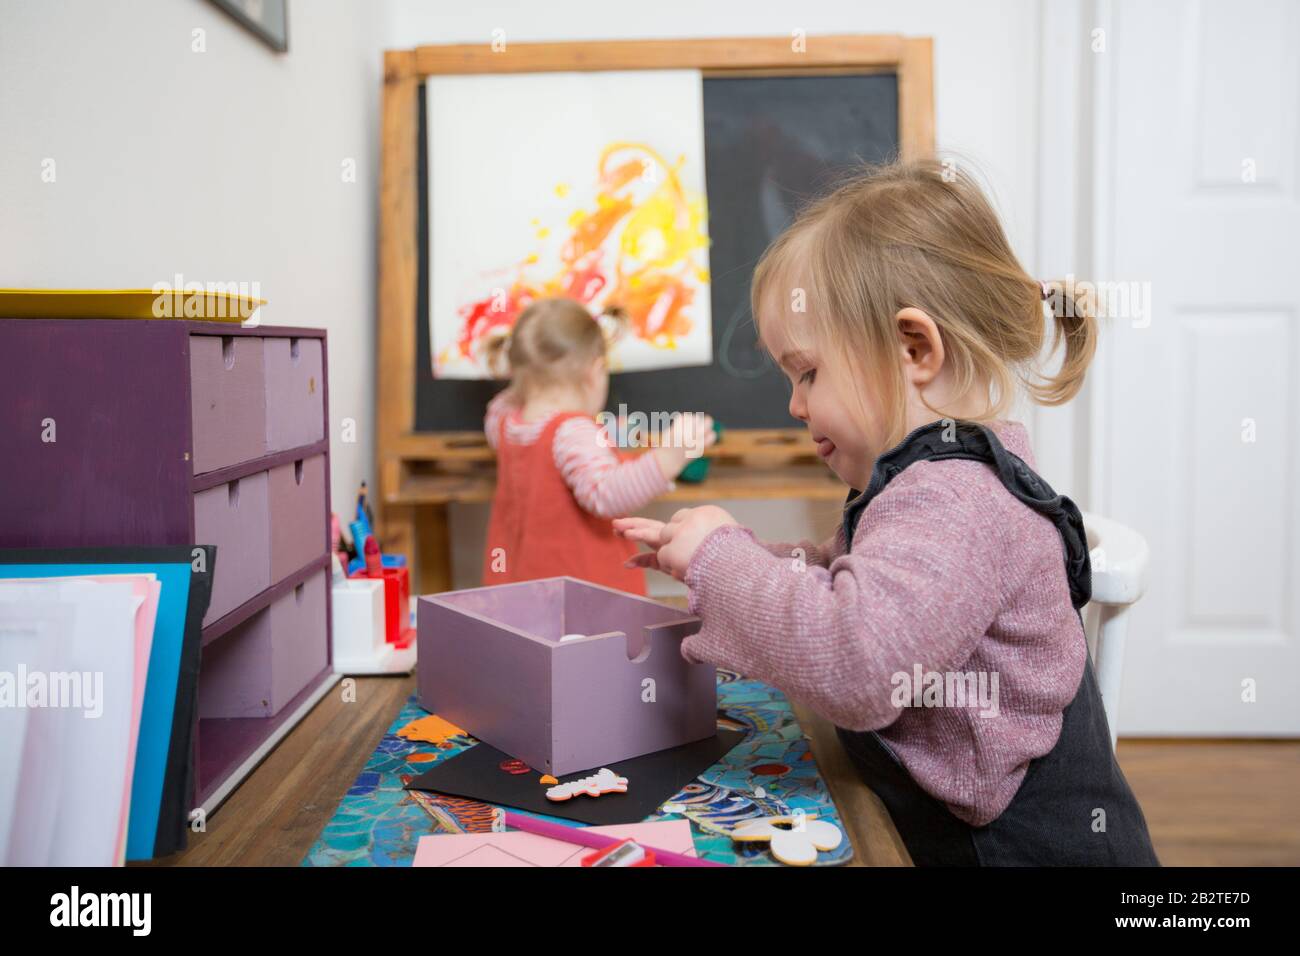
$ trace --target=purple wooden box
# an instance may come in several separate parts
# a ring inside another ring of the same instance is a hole
[[[700,620],[684,611],[568,576],[423,596],[418,603],[418,690],[421,706],[538,770],[559,776],[586,770],[712,736],[716,731],[716,678],[713,666],[687,663],[680,654],[681,639],[698,631]],[[581,639],[561,641],[568,634],[585,634]]]

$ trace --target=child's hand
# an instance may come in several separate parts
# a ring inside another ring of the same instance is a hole
[[[655,550],[650,553],[638,554],[627,562],[628,566],[648,567],[671,575],[679,580],[683,580],[691,559],[705,537],[718,527],[739,524],[730,514],[720,507],[709,505],[693,508],[681,509],[666,523],[644,518],[619,518],[613,522],[616,532],[626,538],[646,544]]]
[[[684,450],[687,457],[697,457],[717,440],[713,429],[714,423],[712,417],[704,413],[683,413],[674,417],[669,433],[669,443]]]
[[[623,517],[613,519],[613,525],[616,535],[649,545],[653,550],[636,554],[625,563],[624,567],[642,567],[654,570],[662,570],[657,561],[657,552],[662,531],[666,523],[652,519],[639,517]]]
[[[712,417],[703,413],[689,413],[675,415],[668,431],[660,435],[660,444],[652,451],[666,480],[670,481],[677,476],[691,459],[699,456],[716,441]]]

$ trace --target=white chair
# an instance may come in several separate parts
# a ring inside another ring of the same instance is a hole
[[[1142,596],[1145,590],[1149,551],[1145,538],[1133,529],[1107,518],[1084,512],[1083,517],[1092,562],[1092,600],[1085,608],[1085,634],[1096,674],[1114,749],[1117,737],[1118,710],[1122,681],[1129,610]]]

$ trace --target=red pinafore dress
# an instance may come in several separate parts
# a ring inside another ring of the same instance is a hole
[[[625,568],[622,564],[638,550],[635,543],[616,536],[611,521],[589,513],[580,506],[555,464],[552,447],[557,428],[571,417],[584,417],[580,412],[557,414],[549,421],[536,441],[519,445],[507,439],[507,420],[503,416],[497,443],[497,486],[491,509],[482,582],[487,586],[566,575],[639,595],[646,595],[645,572],[640,568]]]

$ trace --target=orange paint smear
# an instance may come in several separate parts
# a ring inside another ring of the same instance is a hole
[[[475,360],[477,351],[491,336],[510,329],[521,312],[535,299],[553,296],[569,297],[594,310],[621,307],[628,320],[629,332],[640,340],[661,349],[671,349],[695,327],[689,310],[695,298],[696,283],[707,281],[707,273],[697,264],[695,253],[706,246],[704,197],[687,193],[678,174],[684,158],[671,165],[647,144],[614,142],[603,150],[598,163],[596,208],[575,210],[568,219],[569,233],[560,247],[561,266],[555,274],[538,281],[527,276],[527,268],[540,258],[536,251],[514,266],[514,278],[485,297],[459,307],[460,333],[451,350],[462,359]],[[605,264],[606,253],[613,253],[613,263]]]

